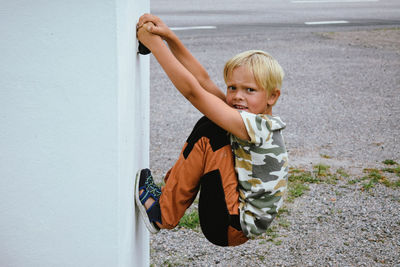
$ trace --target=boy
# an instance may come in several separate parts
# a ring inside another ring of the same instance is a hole
[[[195,126],[184,147],[178,160],[165,177],[166,184],[161,190],[155,185],[148,169],[141,170],[136,177],[136,202],[143,216],[146,226],[154,234],[161,228],[171,229],[175,227],[195,198],[200,187],[199,212],[201,228],[207,239],[216,245],[225,246],[240,245],[252,237],[264,233],[276,215],[282,203],[283,194],[286,190],[288,166],[287,154],[281,133],[285,125],[278,117],[272,116],[272,107],[279,98],[283,74],[282,67],[269,55],[262,51],[247,51],[236,56],[227,62],[224,69],[224,78],[227,85],[226,97],[210,79],[204,68],[189,52],[174,33],[156,16],[146,14],[139,18],[137,34],[140,42],[149,48],[177,89],[201,112],[205,115]],[[168,48],[163,39],[168,43]]]

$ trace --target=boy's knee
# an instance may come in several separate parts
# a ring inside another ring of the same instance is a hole
[[[205,237],[212,243],[219,246],[236,246],[245,243],[248,239],[241,230],[239,215],[233,215],[229,214],[226,203],[220,172],[217,169],[204,175],[201,180],[201,186],[199,204],[199,208],[200,226]]]

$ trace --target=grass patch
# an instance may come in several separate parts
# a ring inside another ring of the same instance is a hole
[[[390,181],[384,174],[385,172],[390,173],[397,174],[400,178],[400,166],[395,166],[397,167],[380,169],[372,168],[366,168],[362,171],[367,174],[362,177],[348,181],[348,184],[354,184],[362,182],[361,187],[361,191],[369,191],[373,188],[378,184],[381,184],[387,187],[396,188],[400,187],[400,179],[394,181]],[[382,162],[387,164],[385,165],[390,165],[394,161],[387,160]],[[393,163],[396,164],[398,163]]]
[[[381,173],[381,171],[376,169],[369,169],[367,168],[363,170],[368,174],[362,178],[363,181],[367,181],[362,184],[362,190],[368,191],[374,187],[375,185],[376,184],[385,179],[386,179]]]
[[[347,178],[351,176],[346,172],[345,171],[343,168],[339,168],[336,172],[337,174],[341,176]]]
[[[289,228],[291,224],[288,220],[284,219],[280,219],[278,222],[278,225],[282,227],[287,229]]]
[[[276,238],[280,236],[278,234],[275,230],[275,228],[271,227],[267,229],[266,233],[268,237],[267,241],[274,241],[272,240]]]
[[[377,169],[373,169],[368,168],[364,169],[364,173],[368,173],[367,174],[366,178],[374,178],[381,179],[383,177],[381,171]]]
[[[323,164],[319,164],[314,166],[312,172],[299,169],[290,168],[288,180],[289,182],[288,189],[288,196],[287,200],[292,203],[294,199],[299,197],[303,195],[309,188],[308,184],[312,184],[314,183],[318,184],[322,182],[329,184],[337,184],[338,179],[336,175],[333,175],[329,172],[330,166]]]
[[[275,239],[279,237],[279,235],[277,231],[277,227],[275,224],[274,226],[270,226],[266,231],[265,234],[261,235],[255,239],[261,240],[257,243],[260,245],[267,244],[265,243],[270,242],[276,245],[280,245],[282,242],[282,240],[277,240]]]
[[[315,172],[317,176],[325,176],[330,175],[329,168],[330,170],[330,166],[326,165],[321,163],[322,164],[318,164],[314,166],[314,174]]]
[[[328,184],[335,185],[337,184],[338,179],[336,175],[331,175],[327,176],[324,180],[324,182]]]
[[[266,234],[267,236],[266,241],[270,242],[274,242],[276,237],[277,239],[279,236],[276,230],[276,226],[272,226],[267,229]]]
[[[393,160],[387,159],[382,162],[382,163],[386,165],[397,165],[398,163]]]
[[[313,173],[304,171],[302,172],[290,175],[288,179],[290,183],[291,182],[295,182],[312,183],[319,183],[320,181],[320,179],[312,175],[312,174]]]
[[[345,180],[342,178],[349,178],[352,176],[342,168],[337,169],[333,174],[330,170],[332,168],[328,165],[321,163],[314,166],[312,172],[301,169],[290,168],[288,180],[289,181],[288,188],[288,193],[287,202],[293,202],[295,198],[301,197],[305,192],[309,190],[309,184],[316,183],[316,184],[323,183],[333,185],[337,185],[339,180]],[[361,190],[365,191],[369,191],[378,184],[381,184],[392,188],[396,188],[400,187],[400,179],[393,181],[389,180],[384,174],[386,172],[395,174],[400,177],[400,165],[396,162],[392,160],[386,160],[382,162],[389,166],[382,169],[370,168],[366,168],[362,171],[366,174],[362,178],[346,179],[348,185],[352,185],[361,183]]]
[[[309,190],[309,188],[307,185],[299,183],[293,183],[289,186],[288,195],[288,200],[289,202],[293,202],[294,199],[303,195],[305,191]]]
[[[396,166],[398,167],[391,168],[387,168],[381,169],[383,170],[381,171],[397,174],[395,175],[400,176],[400,166]]]
[[[197,210],[193,210],[190,212],[186,212],[184,216],[181,219],[178,226],[194,230],[198,230],[200,225],[199,218]]]
[[[394,170],[390,169],[390,171],[389,171],[385,168],[381,170],[373,169],[364,169],[364,172],[367,172],[367,175],[362,178],[363,180],[368,182],[362,184],[362,190],[364,190],[368,191],[372,188],[377,184],[379,183],[384,185],[387,187],[395,188],[400,187],[400,180],[395,181],[393,182],[389,180],[384,176],[382,172],[388,172],[394,173],[398,174],[400,170],[400,167],[396,167],[398,168],[394,168]]]
[[[377,182],[377,180],[376,179],[373,179],[369,180],[369,182],[365,183],[362,184],[362,190],[368,191],[372,188],[374,187]]]
[[[362,180],[360,179],[351,179],[353,180],[349,180],[347,183],[351,185],[354,184],[358,183]]]
[[[282,206],[278,211],[278,213],[276,217],[276,218],[280,218],[284,213],[289,214],[289,211],[286,206]]]

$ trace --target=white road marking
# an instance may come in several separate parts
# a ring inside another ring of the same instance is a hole
[[[293,3],[353,3],[370,2],[379,2],[379,0],[294,0],[290,2]]]
[[[215,29],[218,27],[214,26],[190,26],[186,27],[171,27],[170,29],[174,31],[184,30],[188,30],[205,29]]]
[[[309,22],[305,22],[306,25],[317,25],[332,24],[345,24],[350,22],[348,21],[340,20],[342,21],[321,21]]]

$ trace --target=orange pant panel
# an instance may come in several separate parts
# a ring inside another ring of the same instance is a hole
[[[237,215],[239,203],[238,200],[239,194],[237,190],[238,183],[236,174],[234,168],[234,164],[233,157],[230,145],[225,146],[214,152],[211,148],[207,137],[202,137],[194,146],[188,157],[185,159],[182,153],[176,163],[168,173],[165,178],[166,183],[162,190],[162,194],[160,198],[160,203],[162,218],[162,227],[170,229],[176,226],[188,207],[192,204],[199,190],[200,179],[204,174],[216,169],[220,170],[228,212],[233,215]],[[184,145],[183,151],[187,144]]]

